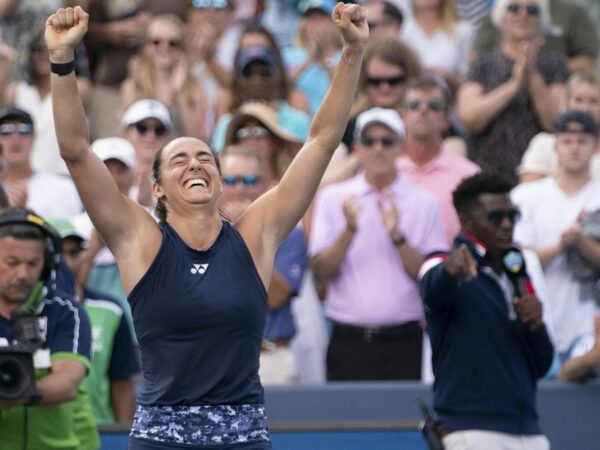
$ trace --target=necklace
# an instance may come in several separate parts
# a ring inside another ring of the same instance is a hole
[[[222,227],[222,221],[220,221],[219,224],[219,228],[217,232],[213,238],[205,245],[199,248],[195,248],[194,250],[201,252],[201,251],[205,251],[211,247],[214,244],[218,237],[221,231]]]

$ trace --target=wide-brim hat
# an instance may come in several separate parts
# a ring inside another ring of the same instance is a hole
[[[248,102],[239,107],[227,128],[225,136],[225,145],[229,145],[235,143],[235,132],[246,122],[250,119],[255,119],[264,125],[274,135],[287,142],[299,144],[303,142],[301,138],[291,133],[280,126],[277,111],[268,105],[260,102]]]

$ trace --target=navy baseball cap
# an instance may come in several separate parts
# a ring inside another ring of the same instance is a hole
[[[591,115],[585,112],[577,110],[570,110],[557,116],[554,121],[554,133],[557,134],[571,132],[583,133],[596,135],[598,132],[595,122]]]
[[[240,73],[251,63],[257,61],[261,62],[273,68],[277,66],[275,55],[271,48],[264,46],[252,46],[241,51],[236,64],[236,70]]]

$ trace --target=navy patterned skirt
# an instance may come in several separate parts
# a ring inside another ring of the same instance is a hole
[[[229,449],[266,450],[271,448],[264,405],[170,406],[148,405],[138,405],[130,435],[129,450],[194,448],[201,449]]]

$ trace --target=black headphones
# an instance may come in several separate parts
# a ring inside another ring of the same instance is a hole
[[[0,228],[5,226],[14,225],[31,225],[37,227],[45,236],[46,248],[44,258],[44,265],[40,279],[45,285],[51,278],[54,270],[59,264],[62,245],[62,241],[60,237],[53,227],[47,223],[44,219],[32,211],[24,208],[13,207],[5,210],[0,214]]]

